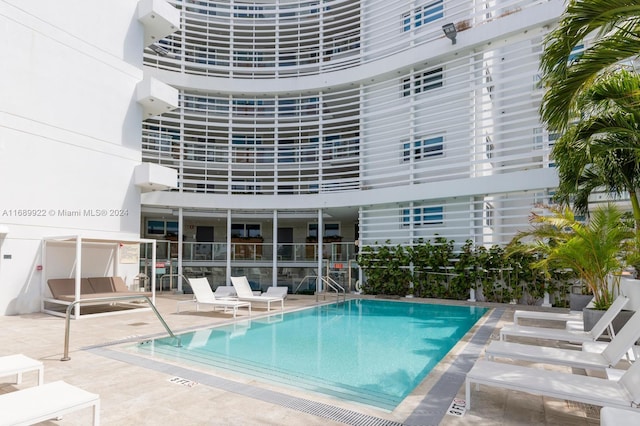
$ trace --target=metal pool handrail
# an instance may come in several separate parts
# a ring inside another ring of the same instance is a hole
[[[344,287],[343,287],[330,277],[328,276],[324,277],[324,276],[320,278],[326,285],[326,289],[323,293],[325,294],[325,300],[326,298],[326,294],[329,288],[336,292],[336,300],[338,303],[340,294],[341,292],[343,296],[343,301],[346,302],[346,291]],[[316,291],[316,303],[318,300],[318,291]]]
[[[73,307],[77,304],[83,302],[108,302],[122,300],[142,299],[146,300],[169,335],[177,341],[176,347],[181,347],[181,339],[173,333],[155,306],[147,296],[143,295],[123,295],[119,296],[116,296],[100,298],[94,298],[77,300],[71,303],[66,309],[64,354],[60,361],[66,361],[70,360],[69,353],[70,327],[70,314]]]

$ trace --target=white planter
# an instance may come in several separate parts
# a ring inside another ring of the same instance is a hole
[[[640,307],[640,280],[622,277],[620,281],[620,293],[630,298],[624,308],[626,310],[630,310],[637,311]]]

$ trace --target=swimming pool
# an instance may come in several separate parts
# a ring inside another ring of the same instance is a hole
[[[350,300],[343,303],[318,306],[309,309],[258,319],[240,321],[231,325],[182,334],[182,348],[175,348],[173,338],[158,339],[136,345],[131,349],[140,353],[179,362],[235,372],[260,380],[301,388],[392,411],[421,381],[478,320],[486,312],[486,308],[372,300]]]

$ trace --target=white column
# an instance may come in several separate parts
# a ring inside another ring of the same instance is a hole
[[[272,249],[273,253],[272,258],[272,286],[275,287],[277,286],[277,271],[278,263],[277,252],[278,240],[277,236],[278,224],[278,211],[274,209],[273,214],[273,243]]]
[[[321,279],[322,273],[322,266],[323,236],[324,232],[323,221],[323,210],[318,208],[318,227],[317,231],[318,235],[317,240],[318,241],[317,248],[317,257],[318,255],[317,266],[318,274],[317,281],[316,292],[320,292],[322,289],[322,283]]]
[[[179,206],[178,213],[178,249],[177,282],[177,292],[181,294],[183,291],[182,284],[183,286],[182,277],[182,268],[183,246],[183,208]]]
[[[156,284],[156,275],[155,271],[157,258],[157,243],[154,239],[152,242],[152,254],[151,273],[150,271],[151,279],[152,298],[152,302],[155,306]]]
[[[231,209],[227,209],[227,239],[226,244],[227,242],[226,272],[226,285],[230,285],[231,267],[231,224],[232,226],[231,219],[232,221]]]
[[[81,281],[82,259],[82,238],[79,236],[77,236],[76,241],[76,259],[75,282],[75,295],[74,300],[80,300]],[[74,319],[78,319],[80,315],[80,304],[76,304],[74,307]]]

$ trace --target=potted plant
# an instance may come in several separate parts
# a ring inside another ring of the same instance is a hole
[[[623,269],[624,263],[622,255],[625,251],[625,247],[633,240],[634,232],[622,222],[623,213],[612,204],[596,208],[587,224],[575,218],[570,208],[549,208],[550,215],[532,214],[531,221],[534,225],[532,230],[518,233],[510,245],[508,250],[531,250],[541,254],[542,258],[532,264],[533,268],[542,270],[549,277],[554,270],[566,268],[573,271],[593,296],[595,310],[607,310],[613,301],[614,292],[619,280],[617,274]],[[529,244],[519,245],[515,243],[530,239]],[[585,330],[589,330],[588,324],[585,322]]]

